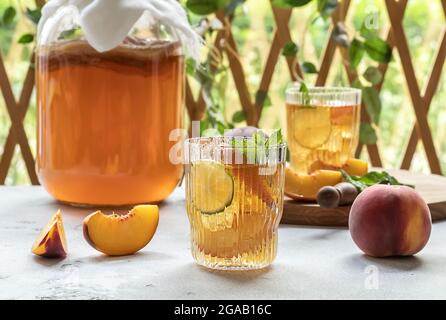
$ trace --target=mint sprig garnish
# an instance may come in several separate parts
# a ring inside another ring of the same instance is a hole
[[[414,185],[406,184],[400,182],[394,177],[385,171],[380,172],[372,171],[362,176],[358,176],[350,175],[345,171],[341,169],[341,172],[345,181],[350,183],[354,185],[358,191],[358,192],[362,192],[366,188],[376,184],[397,185],[401,185],[408,186],[414,189]]]
[[[307,107],[311,107],[311,105],[310,100],[311,102],[309,89],[308,87],[304,81],[301,81],[300,84],[299,92],[303,93],[302,94],[303,99],[303,106]]]
[[[253,133],[251,137],[231,137],[231,146],[236,149],[240,152],[248,159],[249,163],[257,164],[264,163],[268,157],[271,149],[280,145],[283,144],[283,136],[280,128],[272,133],[269,137],[262,130],[258,130]]]
[[[265,144],[267,149],[268,149],[272,146],[279,145],[283,143],[283,137],[281,129],[277,129],[279,130],[274,131],[266,142]]]

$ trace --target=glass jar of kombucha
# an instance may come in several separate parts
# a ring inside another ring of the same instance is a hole
[[[158,22],[143,14],[118,45],[106,50],[97,50],[89,40],[89,35],[82,25],[80,9],[73,6],[62,6],[52,11],[51,16],[41,23],[36,58],[36,74],[38,113],[37,146],[37,172],[41,183],[52,196],[58,200],[70,204],[115,206],[162,201],[173,191],[182,176],[182,165],[173,163],[169,158],[170,149],[179,141],[169,141],[169,135],[171,131],[182,127],[184,88],[185,79],[183,47],[175,29]]]

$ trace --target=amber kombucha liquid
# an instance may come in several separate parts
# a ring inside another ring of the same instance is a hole
[[[78,40],[42,48],[37,51],[37,94],[38,108],[37,169],[40,181],[50,194],[59,200],[74,204],[99,205],[123,205],[162,201],[173,191],[182,175],[182,165],[170,163],[169,150],[179,141],[169,141],[170,131],[182,127],[183,90],[184,82],[184,62],[178,42],[158,41],[136,46],[124,45],[105,53],[97,53],[87,42]]]
[[[319,106],[307,106],[287,104],[287,113],[288,145],[290,152],[291,167],[297,172],[303,174],[309,174],[318,169],[336,169],[341,167],[350,158],[354,156],[354,153],[359,141],[360,105],[347,105],[340,103],[334,106],[317,105]]]
[[[230,205],[219,212],[207,213],[203,212],[193,203],[194,193],[203,191],[206,187],[206,183],[203,178],[194,174],[193,170],[186,174],[186,207],[191,224],[192,248],[192,254],[195,260],[201,265],[216,269],[257,269],[262,268],[272,263],[276,256],[278,239],[277,230],[282,213],[281,209],[283,198],[283,176],[284,168],[283,164],[277,164],[271,175],[259,175],[260,170],[267,168],[252,164],[242,164],[238,165],[225,165],[226,171],[232,176],[234,184],[233,198]]]

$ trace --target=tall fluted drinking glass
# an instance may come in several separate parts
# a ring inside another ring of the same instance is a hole
[[[337,87],[318,87],[310,88],[306,91],[300,89],[299,85],[294,85],[286,90],[287,116],[287,143],[289,144],[291,168],[299,174],[309,174],[321,169],[340,169],[349,158],[353,157],[359,141],[359,136],[361,93],[360,89]]]
[[[250,137],[236,142],[228,138],[214,137],[212,138],[195,138],[187,140],[185,144],[186,162],[186,195],[187,211],[191,226],[191,235],[192,255],[197,263],[206,267],[227,270],[258,269],[270,265],[276,256],[277,248],[278,226],[282,215],[284,187],[284,174],[286,151],[286,146],[282,144],[259,147]]]

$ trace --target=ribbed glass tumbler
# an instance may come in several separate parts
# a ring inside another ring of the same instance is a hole
[[[270,265],[275,258],[277,253],[278,227],[282,215],[284,187],[284,175],[286,152],[286,144],[281,144],[260,146],[251,138],[238,139],[219,137],[195,138],[185,141],[186,177],[186,195],[187,211],[191,226],[191,241],[193,258],[199,264],[212,269],[235,270],[259,269]]]

